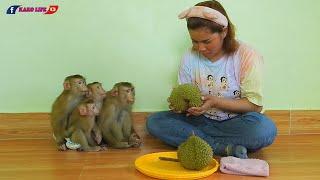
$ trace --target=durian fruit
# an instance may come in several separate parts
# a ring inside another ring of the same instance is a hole
[[[212,160],[213,156],[213,151],[210,145],[205,141],[193,133],[187,140],[178,147],[177,155],[178,159],[165,157],[159,157],[160,160],[169,161],[180,162],[181,166],[187,169],[194,170],[200,170],[204,168],[209,165]]]
[[[193,107],[198,107],[202,105],[201,94],[200,90],[199,89],[196,85],[190,84],[181,84],[183,85],[178,85],[175,89],[174,87],[169,98],[168,99],[168,100],[173,108],[177,111],[185,112],[188,108]]]
[[[187,139],[187,140],[178,147],[177,155],[180,162],[183,167],[187,169],[196,170],[200,170],[206,167],[212,160],[213,155],[213,151],[210,145],[205,141],[199,137],[193,134]]]

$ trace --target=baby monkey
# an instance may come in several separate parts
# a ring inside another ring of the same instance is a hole
[[[99,112],[100,112],[103,102],[103,101],[106,96],[106,92],[102,86],[103,85],[99,82],[94,82],[87,85],[87,86],[89,90],[88,97],[88,99],[92,99],[93,100],[95,105]],[[97,144],[100,144],[102,139],[102,135],[101,132],[96,123],[95,124],[93,128],[92,134],[93,138]],[[97,121],[97,118],[96,119]]]
[[[95,125],[95,121],[96,117],[99,113],[99,111],[95,104],[93,100],[87,100],[85,101],[80,103],[77,107],[72,113],[69,120],[70,122],[70,126],[68,130],[68,137],[71,136],[71,138],[72,142],[77,143],[81,145],[80,150],[87,151],[99,151],[102,149],[98,146],[96,146],[96,142],[92,139],[91,133]]]

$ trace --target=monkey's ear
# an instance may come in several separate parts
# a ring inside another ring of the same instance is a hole
[[[114,96],[118,96],[118,88],[114,87],[110,92],[111,95]]]
[[[64,88],[64,90],[70,90],[71,88],[70,82],[69,81],[65,81],[63,84]]]
[[[78,107],[79,111],[79,112],[81,116],[85,116],[88,115],[88,111],[86,106],[80,106]]]

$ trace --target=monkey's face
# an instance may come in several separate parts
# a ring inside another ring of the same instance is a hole
[[[121,86],[119,89],[119,95],[120,101],[124,104],[130,105],[134,104],[135,100],[135,91],[134,87],[129,87]]]
[[[71,80],[71,91],[76,94],[82,95],[86,95],[88,91],[88,89],[86,85],[86,81],[84,79],[80,79],[76,78],[76,79]]]
[[[92,91],[93,98],[97,99],[101,99],[105,98],[106,94],[106,92],[103,88],[101,84],[97,84],[93,85],[90,89],[91,93]]]
[[[97,116],[99,113],[99,111],[95,104],[91,103],[89,103],[87,104],[88,116]]]

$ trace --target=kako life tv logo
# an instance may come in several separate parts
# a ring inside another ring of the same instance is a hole
[[[51,5],[47,7],[30,7],[19,5],[11,5],[7,10],[6,14],[10,14],[27,13],[37,13],[48,14],[52,14],[56,13],[59,7],[58,5]]]

